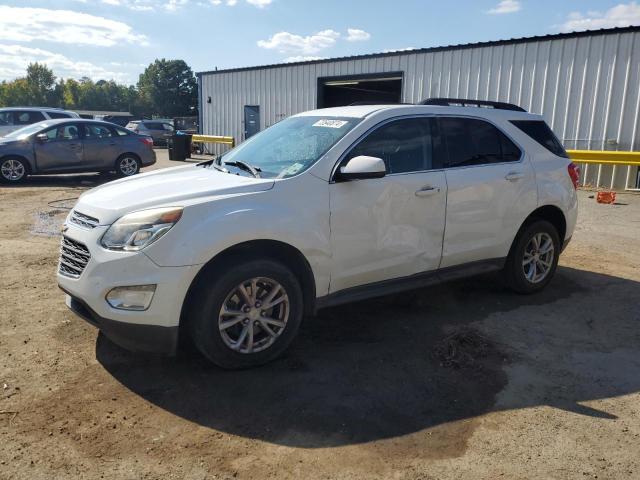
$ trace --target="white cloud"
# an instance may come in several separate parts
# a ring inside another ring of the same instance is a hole
[[[272,0],[247,0],[247,4],[248,3],[255,6],[262,8],[271,4],[272,2]]]
[[[78,78],[86,76],[94,80],[103,79],[112,79],[120,82],[129,83],[133,80],[130,75],[121,69],[113,71],[106,68],[89,62],[79,61],[74,61],[63,55],[42,49],[15,45],[0,45],[0,79],[14,79],[25,75],[28,64],[34,62],[43,63],[53,70],[57,76],[67,78]],[[122,66],[122,64],[112,66]]]
[[[347,32],[348,34],[347,41],[355,42],[358,41],[365,41],[370,39],[371,35],[367,32],[363,30],[359,29],[352,28],[348,28]]]
[[[563,31],[570,31],[630,26],[631,25],[640,25],[640,6],[635,2],[631,2],[626,4],[619,4],[611,8],[604,13],[600,12],[590,11],[585,14],[578,12],[574,12],[568,15],[567,19],[559,28]]]
[[[134,43],[146,45],[147,41],[144,35],[134,33],[129,25],[102,17],[68,10],[55,10],[39,8],[28,8],[5,6],[0,6],[0,40],[7,40],[17,42],[29,42],[37,40],[80,45],[94,45],[107,47],[124,43]]]
[[[284,59],[284,62],[288,63],[297,62],[301,62],[319,60],[323,60],[327,58],[328,57],[314,56],[291,56]]]
[[[495,7],[487,11],[487,13],[492,14],[506,14],[513,13],[517,12],[521,10],[521,4],[519,0],[501,0]]]
[[[413,47],[403,47],[405,48],[391,49],[385,49],[384,48],[383,53],[404,52],[414,50],[417,48]]]
[[[262,48],[276,50],[281,53],[289,53],[303,55],[309,55],[317,53],[327,48],[334,46],[337,40],[340,36],[340,33],[330,29],[328,29],[309,36],[302,36],[286,32],[280,32],[273,35],[270,39],[257,41],[257,45]]]

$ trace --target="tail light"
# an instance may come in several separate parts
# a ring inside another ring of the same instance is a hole
[[[567,167],[569,175],[576,190],[579,184],[579,175],[580,173],[579,168],[576,164],[572,163],[570,163]]]
[[[153,139],[149,137],[144,137],[140,138],[140,140],[141,142],[150,147],[153,147]]]

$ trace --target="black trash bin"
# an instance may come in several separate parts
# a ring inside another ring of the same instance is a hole
[[[174,134],[171,138],[169,145],[169,159],[177,161],[184,161],[190,157],[191,147],[191,135],[187,134]]]

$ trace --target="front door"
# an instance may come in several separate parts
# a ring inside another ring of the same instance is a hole
[[[342,163],[358,155],[367,155],[382,158],[387,168],[387,174],[384,178],[330,183],[330,193],[332,258],[331,292],[393,278],[398,278],[437,269],[440,263],[445,219],[447,185],[444,172],[433,160],[431,140],[431,119],[423,117],[394,120],[384,124],[368,135],[349,152]]]
[[[249,138],[260,131],[260,106],[254,106],[244,105],[244,135],[245,139]]]
[[[80,128],[78,124],[72,123],[65,123],[49,129],[43,132],[47,137],[45,141],[34,140],[34,147],[37,169],[41,172],[48,172],[74,170],[81,169],[83,165],[83,144],[80,135]]]
[[[447,200],[447,215],[441,268],[483,260],[502,259],[507,256],[512,242],[523,221],[537,207],[537,186],[533,169],[526,155],[502,132],[492,124],[484,120],[460,117],[441,117],[438,122],[443,142],[448,189]]]

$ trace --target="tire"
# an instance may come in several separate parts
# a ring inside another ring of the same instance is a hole
[[[24,160],[18,157],[6,157],[0,160],[0,178],[4,183],[15,184],[21,183],[25,181],[30,172],[28,163]]]
[[[295,338],[303,318],[303,295],[299,281],[293,273],[281,263],[267,259],[227,263],[227,269],[220,268],[203,277],[190,297],[195,302],[190,309],[188,319],[189,328],[192,340],[199,351],[213,363],[225,369],[240,369],[253,367],[270,362],[282,354]],[[279,304],[264,311],[265,306],[257,302],[268,300],[276,285],[280,286],[272,301]],[[256,279],[256,302],[252,302],[254,297],[252,279]],[[238,315],[222,312],[223,304],[228,311],[242,313]],[[245,284],[245,296],[241,295],[238,287]],[[221,324],[231,325],[224,329]]]
[[[141,164],[140,159],[136,155],[132,154],[123,154],[116,160],[115,167],[116,174],[120,177],[127,177],[132,176],[139,173]]]
[[[523,227],[514,241],[503,271],[504,279],[507,286],[516,292],[523,294],[531,294],[541,291],[552,279],[556,271],[561,247],[559,236],[557,230],[550,222],[543,220],[535,220]],[[552,249],[551,254],[546,253],[550,240]]]

